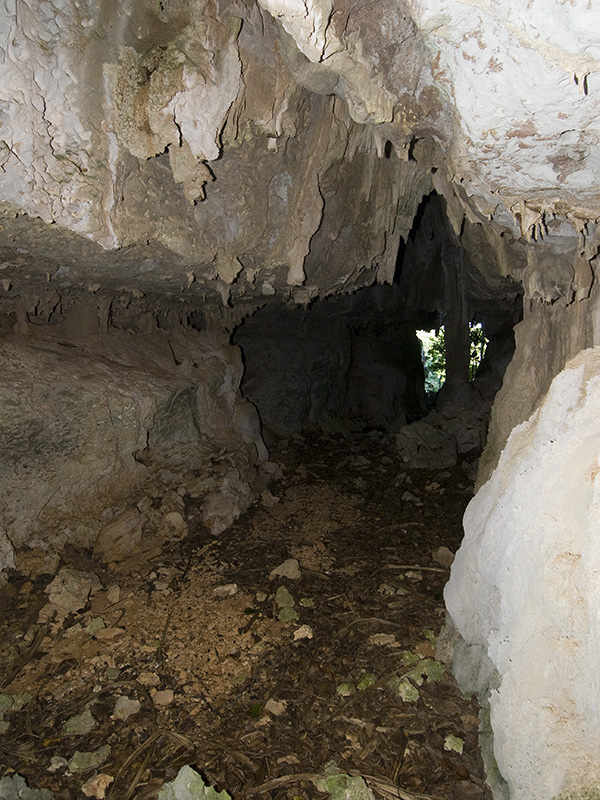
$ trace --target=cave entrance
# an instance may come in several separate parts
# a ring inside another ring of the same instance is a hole
[[[438,394],[446,379],[445,333],[443,324],[438,328],[433,328],[429,330],[416,330],[422,349],[422,354],[425,376],[425,390],[429,405],[433,405]],[[469,327],[470,350],[469,377],[471,381],[475,379],[482,363],[489,341],[485,334],[482,324],[478,322],[470,322]]]
[[[5,654],[0,715],[5,776],[19,793],[26,785],[65,798],[88,796],[156,798],[164,781],[172,781],[180,767],[194,765],[209,783],[236,796],[310,800],[324,793],[366,795],[362,776],[377,800],[402,797],[489,798],[478,748],[477,702],[463,697],[438,655],[437,639],[446,616],[442,592],[462,536],[462,513],[471,495],[474,465],[484,434],[483,419],[511,353],[515,306],[481,280],[445,223],[441,199],[426,198],[399,258],[395,282],[293,308],[273,301],[242,322],[231,338],[242,349],[246,368],[241,390],[259,409],[270,454],[266,462],[257,446],[256,419],[236,394],[240,361],[222,328],[215,332],[201,312],[157,312],[155,329],[144,297],[115,302],[98,343],[98,387],[111,383],[107,412],[83,381],[60,384],[59,422],[83,393],[98,451],[104,453],[114,442],[105,432],[126,429],[129,447],[147,445],[137,456],[135,469],[148,470],[149,482],[122,507],[106,508],[95,541],[79,526],[60,556],[40,550],[25,555],[7,587],[0,587],[0,650]],[[447,375],[433,410],[427,407],[421,344],[416,332],[444,324]],[[43,338],[45,364],[78,359],[80,325],[56,323]],[[474,380],[469,374],[469,320],[478,321],[490,343]],[[122,405],[111,384],[117,379],[141,397],[151,421],[135,437],[135,405]],[[142,391],[147,385],[166,399],[159,416]],[[219,513],[227,514],[227,525],[211,528]],[[85,351],[85,376],[90,381],[90,351]],[[99,410],[110,424],[97,426]]]
[[[491,264],[481,264],[481,232],[472,226],[457,234],[447,217],[444,199],[434,192],[422,200],[409,236],[400,246],[393,284],[367,287],[350,294],[314,300],[304,308],[273,300],[248,318],[235,330],[232,341],[243,349],[245,369],[241,390],[259,410],[267,443],[316,427],[324,432],[361,433],[377,430],[397,436],[403,429],[425,420],[444,435],[450,428],[456,439],[457,457],[483,449],[488,415],[514,348],[513,327],[520,317],[520,291],[511,280],[500,278]],[[459,429],[463,422],[470,431],[461,433]]]

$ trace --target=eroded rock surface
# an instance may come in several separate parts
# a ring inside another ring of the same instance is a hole
[[[526,421],[513,430],[495,471],[471,502],[465,515],[465,538],[455,560],[445,594],[448,610],[468,648],[458,648],[457,673],[483,696],[488,693],[491,726],[494,734],[493,755],[508,785],[511,797],[527,800],[556,797],[563,791],[595,793],[600,785],[598,708],[595,702],[599,650],[596,624],[600,610],[597,579],[600,556],[596,534],[598,522],[598,462],[600,454],[600,348],[583,351],[555,378],[540,408]]]
[[[60,550],[67,543],[80,547],[94,547],[103,561],[122,560],[141,539],[143,523],[153,516],[149,507],[142,516],[130,502],[159,487],[162,493],[186,480],[204,481],[204,493],[235,484],[248,503],[254,495],[250,485],[258,475],[257,468],[267,457],[256,410],[237,393],[243,370],[239,350],[228,343],[228,335],[218,327],[201,333],[173,319],[159,327],[151,310],[137,307],[137,321],[128,318],[127,304],[116,303],[101,321],[95,308],[76,303],[52,324],[31,325],[26,336],[5,335],[2,340],[2,375],[0,389],[3,411],[1,428],[2,484],[1,515],[7,544],[2,547],[2,567],[12,566],[12,546]],[[178,537],[177,505],[167,503],[160,518],[162,527]],[[82,317],[90,324],[86,334],[82,326]]]

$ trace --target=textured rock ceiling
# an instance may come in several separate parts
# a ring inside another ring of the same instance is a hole
[[[22,269],[31,252],[47,259],[36,271],[41,280],[91,289],[132,289],[202,297],[211,291],[224,301],[282,296],[304,303],[314,297],[393,279],[399,242],[409,234],[420,199],[434,189],[445,197],[452,226],[460,234],[465,221],[488,228],[485,236],[501,274],[507,272],[506,243],[516,243],[509,261],[538,263],[541,251],[590,254],[600,211],[598,142],[600,113],[597,90],[600,12],[585,0],[459,2],[455,0],[258,0],[128,0],[118,3],[85,0],[5,1],[0,5],[0,149],[3,257],[3,296],[33,288],[36,269]],[[14,217],[24,214],[83,235],[107,250],[142,247],[124,257],[112,257],[69,237],[47,239],[46,231]]]

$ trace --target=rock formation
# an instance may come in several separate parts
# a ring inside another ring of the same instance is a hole
[[[137,537],[158,519],[140,497],[168,495],[162,522],[179,534],[177,487],[183,485],[205,499],[204,521],[216,534],[244,511],[273,471],[262,435],[285,435],[307,424],[383,425],[395,431],[426,412],[415,328],[447,326],[448,374],[441,401],[471,403],[498,390],[464,543],[448,589],[448,608],[465,646],[456,668],[481,662],[490,667],[477,689],[489,704],[499,795],[547,800],[577,784],[583,790],[600,790],[593,676],[582,686],[596,653],[593,463],[598,455],[593,431],[596,354],[582,351],[600,345],[597,267],[600,208],[599,12],[588,2],[493,0],[472,5],[455,0],[127,0],[116,4],[103,0],[6,1],[0,8],[0,359],[0,571],[10,569],[29,547],[51,556],[67,544],[89,548],[114,520],[126,520]],[[491,344],[477,391],[468,377],[468,323],[481,321]],[[557,721],[579,754],[566,764],[555,732],[543,753],[537,747]],[[545,482],[557,487],[555,518],[539,502]],[[517,704],[528,700],[527,727],[515,726]],[[519,517],[501,504],[514,502],[528,511]],[[552,615],[548,626],[536,623],[539,608]]]

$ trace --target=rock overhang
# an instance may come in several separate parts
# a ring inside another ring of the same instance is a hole
[[[594,88],[598,48],[593,38],[597,13],[580,1],[569,6],[491,2],[484,5],[389,0],[372,4],[262,0],[259,4],[203,1],[152,7],[131,1],[117,9],[99,3],[87,14],[62,0],[53,15],[17,15],[5,9],[2,184],[0,198],[7,211],[36,217],[95,241],[108,251],[105,260],[82,242],[82,284],[108,283],[112,292],[129,283],[139,290],[165,295],[197,292],[231,304],[284,298],[304,303],[317,296],[391,280],[400,239],[407,237],[420,201],[433,187],[445,197],[457,235],[466,220],[490,228],[495,250],[514,239],[515,251],[551,249],[572,253],[600,214],[597,144],[599,110]],[[4,235],[20,237],[24,220],[3,218]],[[51,258],[69,257],[76,244],[57,239]],[[66,264],[61,275],[65,288],[78,269]],[[21,246],[34,261],[45,252],[39,247]],[[52,27],[57,45],[50,51],[44,43]],[[18,283],[5,269],[3,290]]]

